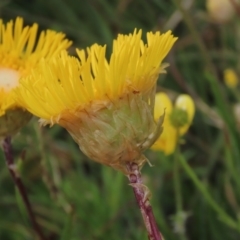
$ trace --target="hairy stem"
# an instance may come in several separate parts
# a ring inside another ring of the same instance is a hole
[[[148,188],[144,185],[142,183],[141,174],[138,165],[134,163],[128,163],[127,165],[128,173],[129,171],[128,177],[130,184],[133,188],[134,194],[141,212],[144,222],[148,235],[149,240],[161,240],[163,239],[159,230],[158,229],[154,215],[149,200],[149,196],[150,194]]]
[[[16,186],[21,196],[28,213],[28,214],[34,230],[38,236],[41,240],[46,240],[46,239],[43,233],[36,220],[29,200],[27,194],[25,187],[19,175],[16,170],[16,166],[14,162],[12,148],[11,141],[11,137],[7,137],[3,140],[2,145],[6,161],[7,166],[9,171]]]

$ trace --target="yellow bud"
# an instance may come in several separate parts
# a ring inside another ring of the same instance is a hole
[[[224,72],[224,81],[227,86],[227,87],[231,88],[235,88],[238,84],[238,78],[234,70],[229,68],[227,69],[225,69]]]
[[[195,112],[195,106],[193,100],[190,96],[186,94],[182,94],[176,99],[175,106],[178,109],[180,109],[186,112],[187,114],[187,122],[184,126],[180,127],[179,131],[180,135],[182,135],[186,133],[188,129],[192,122]]]
[[[221,24],[221,23],[225,23],[231,20],[233,17],[235,13],[235,10],[233,5],[231,2],[231,0],[207,0],[206,5],[207,10],[210,16],[214,22]]]

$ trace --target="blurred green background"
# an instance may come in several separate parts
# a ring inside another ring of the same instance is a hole
[[[120,33],[130,33],[136,28],[143,29],[144,35],[148,31],[162,31],[171,30],[179,39],[165,61],[171,64],[167,69],[167,74],[160,77],[158,91],[164,90],[173,98],[182,93],[190,94],[196,103],[196,113],[192,126],[184,138],[184,143],[181,147],[181,155],[189,164],[201,183],[200,187],[193,182],[191,176],[180,165],[179,176],[183,206],[180,217],[176,219],[176,202],[174,190],[174,159],[173,155],[167,156],[160,152],[147,151],[146,155],[154,166],[145,165],[142,171],[145,184],[149,187],[153,195],[151,201],[158,224],[166,240],[205,240],[209,239],[228,240],[240,239],[240,139],[239,134],[240,116],[233,113],[239,103],[240,95],[239,85],[232,88],[226,86],[223,80],[225,68],[231,68],[238,74],[240,67],[239,55],[240,49],[240,8],[236,7],[228,21],[219,22],[206,11],[206,0],[168,0],[48,0],[0,0],[0,17],[7,21],[21,15],[27,25],[37,22],[42,30],[49,28],[64,32],[74,43],[70,50],[70,54],[75,54],[75,47],[84,48],[94,43],[108,44],[108,55],[111,51],[112,40]],[[88,240],[93,239],[116,240],[129,239],[134,240],[147,239],[144,226],[131,189],[125,176],[109,168],[98,164],[86,158],[65,130],[57,126],[50,128],[40,128],[35,118],[14,139],[13,144],[15,157],[24,183],[38,221],[44,232],[52,240]],[[34,234],[23,204],[5,165],[3,153],[0,151],[0,240],[15,240],[38,239]],[[234,220],[235,225],[230,223],[225,217],[226,214]]]

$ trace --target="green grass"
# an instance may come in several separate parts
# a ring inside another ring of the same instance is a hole
[[[158,90],[164,90],[175,96],[181,93],[188,93],[194,98],[196,105],[196,113],[192,126],[185,137],[185,144],[181,146],[181,152],[177,156],[178,160],[180,191],[182,202],[182,211],[187,214],[186,220],[173,220],[176,210],[174,174],[174,156],[165,157],[162,153],[147,151],[146,155],[154,166],[145,165],[142,171],[144,180],[153,195],[151,200],[157,222],[166,240],[184,239],[193,240],[238,240],[240,236],[240,147],[239,120],[234,115],[232,109],[239,99],[240,89],[230,90],[223,84],[223,70],[229,66],[240,73],[239,48],[239,32],[240,16],[236,16],[229,24],[215,25],[208,19],[204,0],[195,1],[190,11],[186,11],[178,22],[169,21],[178,10],[177,1],[143,0],[100,0],[83,1],[79,0],[36,0],[26,1],[16,0],[0,2],[0,14],[4,21],[22,16],[27,24],[38,22],[42,30],[48,28],[65,32],[74,43],[70,50],[70,54],[75,54],[75,47],[82,48],[94,43],[107,44],[110,54],[112,39],[119,33],[130,33],[135,28],[142,28],[143,32],[159,30],[164,31],[170,29],[179,38],[167,60],[170,64],[165,75],[160,77]],[[70,240],[110,239],[115,240],[129,239],[133,240],[148,239],[131,189],[125,176],[109,168],[91,161],[83,155],[67,132],[58,126],[42,128],[38,126],[37,120],[33,119],[13,140],[14,154],[24,183],[38,221],[44,231],[51,239]],[[24,206],[8,172],[2,152],[0,152],[0,240],[17,240],[36,239]],[[173,230],[176,225],[185,227],[185,234],[177,233]],[[69,215],[68,208],[74,209]]]

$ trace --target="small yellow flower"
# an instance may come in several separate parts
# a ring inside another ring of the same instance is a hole
[[[113,43],[113,50],[109,61],[105,59],[106,46],[100,46],[96,44],[87,49],[87,53],[83,50],[76,50],[80,60],[69,56],[64,52],[52,61],[48,63],[42,61],[39,68],[29,77],[21,79],[21,87],[16,90],[16,99],[32,113],[41,118],[43,124],[53,124],[57,123],[66,128],[85,154],[90,158],[101,163],[111,166],[119,170],[125,171],[125,163],[131,161],[141,165],[145,160],[142,153],[156,138],[154,132],[160,133],[162,118],[157,126],[153,117],[153,111],[156,82],[160,73],[164,72],[162,61],[169,51],[176,40],[169,32],[162,34],[158,33],[147,33],[147,45],[141,39],[141,31],[128,35],[119,35]]]
[[[238,84],[238,77],[236,73],[233,69],[227,68],[229,69],[225,69],[224,72],[224,81],[227,87],[228,86],[230,88],[236,88]]]
[[[20,77],[26,76],[37,64],[41,58],[49,59],[60,52],[60,51],[69,47],[71,42],[65,39],[65,35],[61,33],[57,33],[49,30],[45,32],[44,31],[40,33],[38,41],[36,40],[37,36],[38,24],[33,24],[30,28],[29,26],[23,27],[23,19],[19,17],[14,21],[16,22],[11,21],[5,24],[0,19],[0,139],[9,135],[15,134],[24,124],[28,122],[31,117],[31,114],[23,109],[19,102],[14,99],[13,89],[18,88]]]
[[[157,141],[152,145],[151,149],[163,151],[167,156],[173,153],[176,147],[178,132],[179,130],[179,137],[185,134],[190,126],[192,122],[194,115],[195,111],[195,107],[192,99],[189,95],[183,94],[176,99],[175,106],[173,107],[172,103],[167,94],[162,92],[156,94],[155,101],[154,115],[156,120],[165,112],[166,114],[163,125],[163,131]]]

